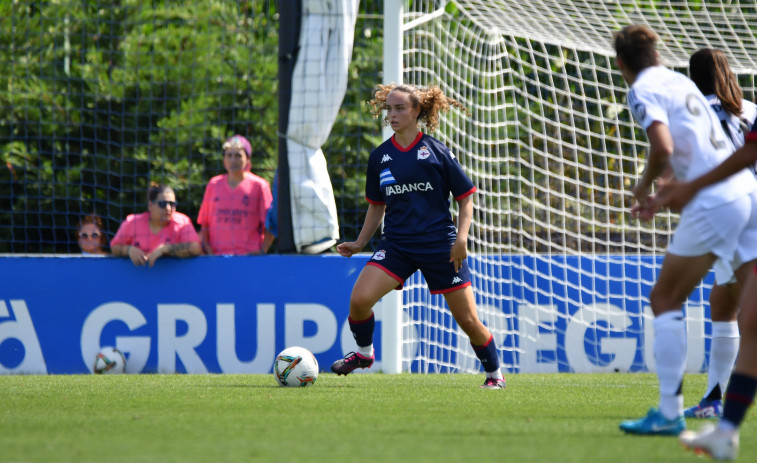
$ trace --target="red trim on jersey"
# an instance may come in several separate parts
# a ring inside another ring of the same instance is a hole
[[[745,141],[757,141],[757,132],[753,131],[749,131],[745,136]]]
[[[477,191],[477,187],[476,189],[475,185],[472,189],[467,192],[455,197],[455,200],[461,200]]]
[[[468,282],[451,288],[449,288],[442,290],[430,291],[431,294],[443,294],[455,291],[466,287],[471,286],[471,282]]]
[[[369,265],[374,266],[382,270],[388,275],[399,282],[398,286],[393,289],[397,290],[401,290],[403,287],[404,281],[399,277],[395,274],[379,264],[370,261],[365,265]]]
[[[386,202],[380,201],[374,201],[369,198],[366,195],[365,199],[371,204],[376,205],[384,205],[385,203]]]
[[[419,131],[418,134],[411,144],[406,148],[403,147],[395,140],[396,134],[392,135],[391,140],[392,144],[400,151],[402,152],[406,152],[413,148],[420,140],[423,136],[424,135],[423,133]]]

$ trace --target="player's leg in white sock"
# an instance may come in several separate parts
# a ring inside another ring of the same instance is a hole
[[[720,400],[724,392],[735,362],[739,346],[739,331],[737,322],[733,321],[727,322],[712,322],[712,338],[708,371],[708,385],[704,397],[716,400]],[[709,397],[716,388],[719,387],[720,397]]]
[[[660,412],[669,420],[683,415],[683,397],[681,389],[685,367],[686,353],[687,348],[684,317],[681,311],[668,311],[654,318],[655,336],[654,345],[657,375],[659,379],[660,397]]]

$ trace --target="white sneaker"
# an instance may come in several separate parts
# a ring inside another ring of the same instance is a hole
[[[725,431],[711,424],[703,427],[698,431],[684,431],[679,436],[680,443],[685,447],[699,454],[705,454],[716,460],[732,460],[736,458],[738,454],[739,442],[739,434],[738,430],[730,431]]]

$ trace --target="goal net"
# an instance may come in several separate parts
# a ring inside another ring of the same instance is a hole
[[[493,333],[500,350],[503,370],[513,372],[653,371],[651,308],[647,299],[678,216],[662,212],[650,223],[630,219],[631,189],[644,166],[648,139],[633,121],[626,105],[627,86],[615,66],[611,41],[613,32],[630,23],[646,23],[661,36],[660,52],[665,65],[687,74],[689,55],[703,46],[724,50],[748,100],[754,98],[757,48],[754,27],[757,23],[754,5],[714,1],[702,2],[457,0],[448,2],[405,2],[402,39],[403,81],[416,85],[437,85],[471,110],[470,118],[454,110],[446,114],[436,135],[452,149],[477,187],[469,250],[479,316]],[[426,372],[475,372],[480,368],[467,337],[456,325],[441,296],[430,295],[420,274],[415,274],[403,293],[403,370]],[[689,343],[687,372],[704,371],[709,347],[708,296],[712,281],[711,275],[694,291],[685,306]]]

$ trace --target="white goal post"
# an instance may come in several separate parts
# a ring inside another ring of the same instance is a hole
[[[645,23],[661,36],[660,52],[666,66],[686,73],[690,54],[702,47],[723,49],[748,98],[754,99],[757,14],[754,5],[719,1],[689,2],[660,2],[568,0],[491,0],[417,1],[385,0],[384,80],[437,86],[471,110],[470,118],[454,110],[443,116],[440,128],[433,134],[452,149],[478,188],[469,248],[479,315],[494,334],[505,372],[564,372],[653,371],[651,311],[647,299],[678,216],[664,213],[646,224],[629,218],[630,190],[644,164],[648,140],[633,122],[625,102],[627,86],[615,67],[611,33],[630,23]],[[444,372],[478,372],[480,367],[464,333],[458,328],[440,296],[431,296],[419,272],[408,281],[402,293],[401,309],[392,314],[402,325],[385,328],[402,343],[389,349],[385,371]],[[694,291],[685,307],[689,339],[688,373],[705,371],[709,346],[708,298],[711,276]],[[385,315],[391,304],[381,304]]]

